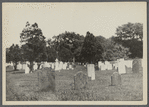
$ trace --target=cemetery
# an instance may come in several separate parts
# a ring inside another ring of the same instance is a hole
[[[65,32],[53,37],[46,40],[42,32],[37,23],[31,24],[27,22],[25,27],[20,34],[21,46],[17,44],[13,44],[8,48],[6,48],[6,63],[4,64],[6,68],[6,101],[143,101],[143,68],[142,64],[143,54],[143,46],[142,35],[143,37],[142,28],[143,24],[137,23],[131,23],[125,24],[120,27],[116,29],[117,36],[115,37],[106,38],[102,36],[94,36],[91,32],[87,31],[85,36],[78,34],[74,32]],[[134,32],[126,31],[130,29],[126,27],[130,27],[136,29],[138,30]],[[126,39],[126,35],[134,35],[137,37],[130,37]],[[122,27],[124,29],[123,34],[121,31]],[[130,33],[137,33],[135,34],[128,34]]]
[[[137,67],[141,68],[142,67],[140,63],[138,63],[141,59],[130,60],[118,59],[115,63],[111,64],[109,60],[104,63],[100,61],[98,63],[98,68],[100,69],[95,69],[95,64],[88,64],[86,67],[76,62],[76,67],[72,69],[66,69],[70,67],[67,64],[67,62],[63,63],[56,58],[55,63],[51,62],[43,62],[41,68],[37,70],[37,66],[34,66],[34,72],[30,73],[28,68],[25,63],[19,64],[17,65],[20,66],[17,71],[13,71],[13,66],[10,65],[6,67],[6,71],[7,71],[6,75],[7,79],[6,78],[7,86],[7,94],[6,99],[9,101],[140,101],[143,99],[142,84],[142,69],[138,69]],[[129,60],[132,64],[132,66],[129,65]],[[54,64],[54,68],[52,68],[52,64]],[[67,66],[68,67],[63,67],[63,66]],[[104,67],[104,71],[103,68],[101,68]]]

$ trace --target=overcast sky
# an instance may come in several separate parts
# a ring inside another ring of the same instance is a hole
[[[113,34],[115,37],[116,29],[117,27],[123,25],[121,24],[126,24],[129,22],[135,23],[137,22],[142,23],[146,23],[146,16],[145,18],[146,12],[146,7],[145,3],[123,3],[125,2],[119,3],[114,3],[108,2],[110,3],[51,3],[30,3],[26,4],[22,3],[3,3],[3,8],[2,12],[3,16],[3,26],[2,24],[3,30],[3,41],[5,41],[6,48],[7,47],[11,46],[14,42],[14,44],[20,44],[20,34],[24,27],[25,27],[27,20],[31,24],[35,23],[36,22],[46,38],[46,40],[53,37],[55,35],[57,35],[66,31],[75,32],[77,33],[85,36],[87,31],[89,31],[95,35],[96,36],[102,35],[103,36],[107,38],[111,37]]]

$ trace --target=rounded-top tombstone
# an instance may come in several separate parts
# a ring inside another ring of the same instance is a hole
[[[133,65],[132,69],[133,73],[139,73],[141,65],[140,67],[140,63],[138,59],[134,59],[132,63],[132,67]]]
[[[76,90],[85,89],[87,86],[88,80],[88,76],[81,71],[80,71],[74,75],[74,89]]]
[[[121,76],[118,72],[114,72],[111,77],[111,86],[116,86],[121,84]]]

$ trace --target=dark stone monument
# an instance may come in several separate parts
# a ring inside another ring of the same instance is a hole
[[[53,70],[49,68],[45,68],[43,69],[41,70],[43,71],[38,72],[38,77],[39,91],[51,91],[49,90],[55,91],[55,71],[51,71]]]
[[[140,64],[139,60],[138,59],[134,59],[132,63],[132,69],[133,73],[139,73],[141,65]]]
[[[77,90],[83,89],[87,88],[88,78],[88,76],[81,71],[80,71],[74,75],[74,89]]]
[[[111,86],[116,86],[121,84],[121,76],[118,72],[114,72],[111,77]]]

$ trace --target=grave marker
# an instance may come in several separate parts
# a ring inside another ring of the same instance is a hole
[[[74,89],[77,90],[83,89],[87,88],[88,78],[88,76],[81,71],[78,72],[78,73],[74,75]]]
[[[42,72],[38,72],[38,81],[39,91],[51,91],[49,90],[55,91],[55,71],[53,71],[49,68],[44,68]]]
[[[120,76],[118,72],[114,72],[111,77],[111,86],[116,86],[121,84],[121,74]]]

